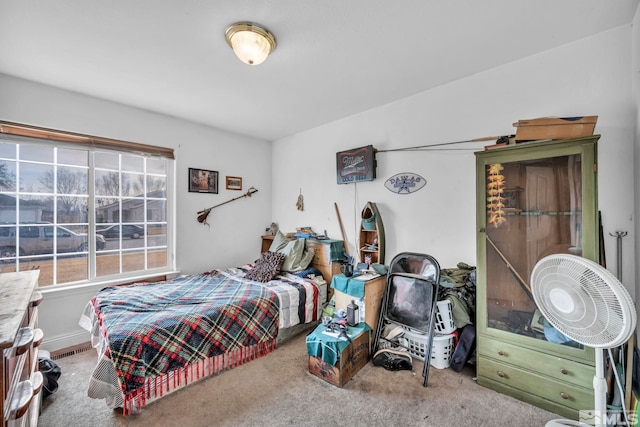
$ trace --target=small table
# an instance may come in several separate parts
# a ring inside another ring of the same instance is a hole
[[[386,276],[380,276],[366,281],[358,280],[353,276],[348,278],[343,274],[339,274],[332,277],[331,287],[334,291],[335,299],[335,306],[336,310],[345,309],[352,300],[358,301],[362,298],[362,306],[364,310],[364,321],[372,330],[373,336],[375,336],[381,307],[386,285]]]

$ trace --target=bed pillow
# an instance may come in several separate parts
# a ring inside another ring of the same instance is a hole
[[[282,266],[281,270],[285,272],[297,272],[306,269],[313,259],[315,251],[314,249],[306,249],[306,240],[301,238],[294,241],[290,241],[286,246],[277,252],[285,254],[285,260]]]
[[[288,239],[279,229],[268,251],[282,253],[285,255],[285,260],[280,271],[289,272],[296,272],[301,271],[307,268],[313,259],[315,253],[315,249],[306,249],[306,240],[301,238],[294,240]]]
[[[289,239],[279,230],[278,230],[269,249],[270,252],[279,252],[286,247],[286,245],[295,241],[293,241]]]
[[[262,254],[260,259],[257,260],[255,266],[244,276],[248,279],[265,283],[273,279],[281,270],[281,268],[285,259],[285,255],[281,253],[268,251]]]
[[[311,263],[314,257],[315,253],[315,249],[311,248],[312,249],[304,249],[302,256],[300,257],[298,261],[290,266],[287,266],[288,270],[285,270],[284,264],[282,270],[294,273],[305,270]],[[286,258],[285,261],[286,264]]]

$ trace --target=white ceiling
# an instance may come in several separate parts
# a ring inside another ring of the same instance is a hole
[[[640,0],[395,0],[64,0],[48,1],[0,0],[0,72],[239,133],[273,141],[455,80],[631,22]],[[276,36],[278,47],[262,66],[246,66],[233,55],[224,38],[225,29],[236,21],[253,21],[266,27]]]

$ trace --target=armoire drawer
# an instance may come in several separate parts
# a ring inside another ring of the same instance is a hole
[[[557,381],[551,378],[490,359],[482,356],[478,358],[478,376],[486,378],[492,381],[506,385],[513,388],[523,390],[527,393],[532,394],[561,405],[577,410],[593,407],[594,401],[594,396],[592,388],[583,387],[563,381]],[[540,361],[537,366],[539,369],[542,364]]]
[[[525,369],[535,371],[543,375],[549,376],[560,381],[564,381],[587,388],[591,387],[594,374],[594,366],[570,360],[496,340],[482,340],[479,344],[479,353],[484,356]]]

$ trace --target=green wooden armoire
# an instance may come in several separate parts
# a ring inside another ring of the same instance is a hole
[[[572,419],[578,419],[580,410],[591,410],[594,405],[593,377],[595,372],[594,351],[567,339],[546,322],[537,309],[531,293],[530,274],[538,260],[552,253],[568,253],[580,255],[597,262],[599,258],[599,222],[597,198],[597,143],[599,135],[574,139],[529,142],[476,152],[477,223],[477,376],[479,384]]]

